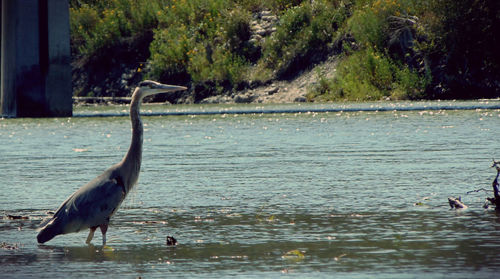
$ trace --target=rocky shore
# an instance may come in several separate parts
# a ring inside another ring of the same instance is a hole
[[[302,71],[298,76],[291,80],[273,80],[270,84],[238,91],[229,95],[224,95],[212,96],[204,99],[199,103],[282,103],[307,102],[308,100],[306,95],[309,89],[317,84],[321,78],[332,78],[336,71],[337,60],[335,57],[331,57],[326,61],[319,64],[312,68]]]

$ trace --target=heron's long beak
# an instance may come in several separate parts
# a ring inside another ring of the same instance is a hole
[[[178,91],[185,90],[187,89],[187,87],[181,86],[172,85],[162,84],[157,84],[152,87],[151,90],[151,94],[155,94],[162,93]]]
[[[165,90],[165,92],[169,92],[182,90],[186,90],[187,88],[188,87],[172,85],[162,84],[158,84],[156,89]]]
[[[148,96],[161,93],[165,93],[183,90],[186,90],[187,88],[183,86],[170,85],[166,84],[161,84],[161,83],[149,80],[144,80],[146,81],[141,82],[134,92],[133,96],[137,96],[141,99],[147,96]]]

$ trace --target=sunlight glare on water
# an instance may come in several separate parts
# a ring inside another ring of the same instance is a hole
[[[151,278],[204,276],[211,277],[250,276],[279,277],[285,274],[303,277],[386,278],[442,277],[467,278],[492,278],[499,271],[500,219],[493,211],[481,208],[488,193],[481,192],[466,194],[470,190],[489,188],[496,173],[490,168],[492,158],[499,155],[500,109],[442,110],[339,112],[317,113],[231,114],[184,116],[143,116],[145,126],[143,162],[138,185],[112,219],[107,236],[110,249],[102,249],[99,232],[93,240],[94,246],[84,244],[88,231],[58,237],[43,245],[37,245],[35,229],[47,211],[54,211],[65,198],[105,169],[120,160],[127,150],[130,139],[130,124],[127,116],[44,119],[0,119],[0,180],[2,184],[0,211],[4,217],[0,222],[0,266],[5,277],[109,277],[136,277]],[[461,196],[470,209],[460,211],[450,210],[447,200],[448,196]],[[82,113],[125,112],[126,106],[80,109]],[[174,236],[180,243],[175,247],[165,246],[166,235]],[[145,110],[162,111],[163,106],[145,106]],[[7,215],[25,216],[29,219],[11,219]]]

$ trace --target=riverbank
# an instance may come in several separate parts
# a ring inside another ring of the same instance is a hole
[[[338,1],[331,0],[307,1],[234,1],[230,0],[192,1],[151,0],[146,2],[109,0],[97,1],[71,1],[71,22],[74,96],[83,97],[124,97],[130,94],[137,83],[144,79],[153,79],[165,83],[184,85],[191,89],[166,99],[156,99],[173,103],[252,103],[356,100],[361,101],[408,99],[471,99],[500,97],[500,60],[495,47],[498,43],[495,34],[500,23],[500,4],[493,5],[488,0],[459,2],[454,1],[366,0]],[[323,64],[334,65],[323,70],[314,69]]]
[[[266,84],[259,85],[252,88],[246,88],[242,90],[225,92],[219,95],[210,96],[197,101],[196,103],[207,104],[257,103],[299,103],[311,101],[307,96],[309,91],[313,88],[319,85],[319,81],[320,77],[332,78],[336,71],[336,67],[338,63],[338,59],[334,57],[330,58],[308,69],[305,69],[294,77],[288,80],[276,80],[270,81]],[[90,104],[121,104],[130,102],[130,97],[90,97],[86,96],[84,97],[74,96],[74,102],[79,105]],[[178,104],[188,104],[195,103],[194,96],[192,88],[184,92],[173,97],[174,98],[163,97],[157,98],[156,102],[166,102]],[[128,89],[133,91],[133,88]]]
[[[265,85],[258,86],[254,88],[249,88],[232,93],[213,96],[201,100],[200,103],[298,103],[311,101],[307,95],[311,89],[319,85],[319,76],[333,77],[336,71],[336,66],[338,62],[337,58],[331,57],[331,58],[309,69],[305,69],[295,77],[289,80],[274,80]]]

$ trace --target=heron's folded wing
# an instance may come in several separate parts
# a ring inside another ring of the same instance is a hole
[[[106,179],[98,181],[94,180],[80,189],[71,196],[61,209],[60,215],[65,219],[67,224],[71,224],[71,228],[67,230],[77,231],[81,229],[99,225],[109,222],[109,218],[117,209],[125,197],[124,186],[115,179]]]

